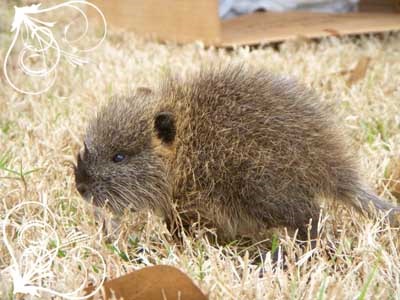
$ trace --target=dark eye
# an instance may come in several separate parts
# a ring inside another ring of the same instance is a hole
[[[124,154],[118,153],[115,155],[114,155],[113,159],[112,157],[113,162],[118,163],[123,161],[126,157]]]

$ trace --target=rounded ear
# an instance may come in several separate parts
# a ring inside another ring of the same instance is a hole
[[[158,138],[164,143],[169,144],[173,142],[175,138],[176,133],[175,120],[173,114],[169,112],[160,112],[156,114],[154,122],[154,127]]]

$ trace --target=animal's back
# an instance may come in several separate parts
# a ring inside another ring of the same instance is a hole
[[[176,145],[177,153],[175,162],[175,194],[178,199],[183,198],[182,203],[194,203],[195,208],[203,208],[204,212],[221,224],[216,224],[234,236],[237,232],[252,234],[255,228],[283,225],[299,227],[299,224],[305,225],[311,218],[318,218],[319,207],[316,199],[322,195],[334,197],[343,192],[340,190],[341,182],[358,180],[352,158],[347,152],[340,133],[331,120],[328,108],[306,89],[286,80],[277,78],[264,71],[250,71],[238,66],[205,70],[199,75],[181,83],[172,83],[167,87],[172,90],[180,111],[177,115],[177,130],[179,138]]]

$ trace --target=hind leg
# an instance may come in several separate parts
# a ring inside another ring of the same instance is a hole
[[[294,210],[293,208],[286,213],[282,225],[287,227],[293,230],[297,230],[297,242],[303,249],[307,247],[309,240],[310,244],[310,248],[313,249],[316,247],[318,234],[318,224],[320,212],[319,206],[314,203],[309,204],[311,205],[296,206]],[[280,249],[276,249],[272,255],[273,262],[276,263],[278,262],[279,250]],[[283,258],[283,266],[285,269],[285,252],[283,249],[283,254],[281,254]],[[304,202],[305,205],[308,202]]]
[[[296,198],[295,202],[291,199],[283,199],[279,202],[280,206],[275,206],[273,210],[271,210],[271,206],[269,212],[272,219],[272,224],[288,228],[294,231],[297,230],[297,237],[299,244],[304,245],[310,240],[312,248],[315,248],[318,234],[318,224],[320,213],[320,208],[318,203],[310,199],[303,199]]]
[[[320,209],[318,204],[313,201],[305,201],[296,207],[296,211],[294,211],[294,218],[286,225],[298,230],[298,239],[302,242],[307,242],[310,238],[312,248],[316,247],[316,241],[318,234],[318,224],[320,213]]]
[[[249,206],[251,209],[248,214],[257,220],[262,220],[264,224],[267,228],[280,227],[286,227],[293,230],[298,230],[298,234],[297,236],[300,241],[307,241],[309,237],[312,240],[317,238],[318,230],[318,224],[320,212],[319,203],[310,197],[302,197],[296,196],[296,198],[288,196],[288,197],[277,199],[263,199],[263,201],[258,201],[258,203],[263,205],[257,206]]]

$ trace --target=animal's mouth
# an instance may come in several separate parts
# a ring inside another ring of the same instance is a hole
[[[79,193],[84,200],[94,205],[99,206],[101,205],[99,204],[104,202],[94,196],[90,189],[88,185],[84,183],[78,183],[76,187]]]

